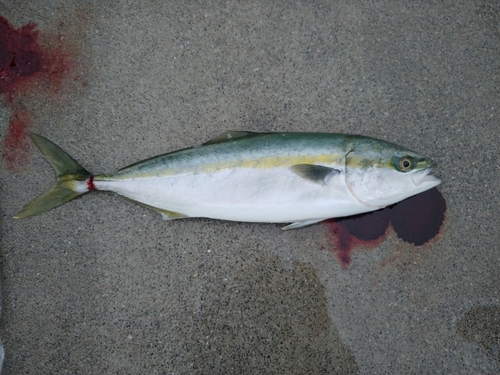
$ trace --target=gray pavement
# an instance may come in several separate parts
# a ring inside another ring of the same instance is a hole
[[[439,189],[447,201],[447,217],[439,237],[419,248],[401,241],[392,230],[377,248],[354,251],[350,266],[344,269],[335,256],[324,223],[284,233],[280,225],[237,223],[198,219],[163,222],[157,213],[109,193],[89,194],[45,214],[26,220],[12,220],[12,215],[53,182],[53,171],[32,147],[23,165],[13,171],[0,162],[1,249],[3,304],[0,333],[6,352],[4,374],[487,374],[500,373],[500,250],[499,211],[500,7],[496,1],[413,2],[271,1],[8,1],[0,2],[0,13],[17,28],[33,21],[48,35],[64,35],[65,47],[73,58],[72,69],[54,95],[34,94],[19,99],[30,116],[31,129],[60,145],[93,173],[111,171],[151,156],[202,143],[224,130],[277,131],[321,131],[365,134],[400,144],[432,158],[440,164],[436,172],[444,181]],[[5,137],[12,110],[7,104],[0,111],[0,132]]]

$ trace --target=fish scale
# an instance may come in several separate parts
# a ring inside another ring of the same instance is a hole
[[[191,217],[202,217],[225,220],[252,222],[292,223],[283,229],[297,228],[335,217],[349,216],[378,209],[429,189],[439,184],[441,180],[430,173],[436,165],[432,160],[412,151],[385,141],[363,136],[331,133],[257,133],[233,131],[224,133],[202,145],[165,154],[132,164],[113,173],[92,175],[54,143],[38,135],[31,135],[32,139],[56,172],[57,181],[53,187],[25,206],[15,217],[22,218],[41,214],[91,190],[111,191],[157,211],[167,220]]]

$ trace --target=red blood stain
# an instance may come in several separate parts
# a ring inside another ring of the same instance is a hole
[[[60,88],[67,73],[70,69],[70,61],[61,45],[50,48],[42,46],[39,32],[36,28],[36,24],[31,23],[16,29],[5,18],[0,15],[0,92],[4,97],[4,102],[10,112],[10,119],[7,132],[4,141],[4,159],[8,168],[14,170],[21,164],[23,159],[27,154],[28,149],[27,134],[32,123],[24,107],[23,99],[28,92],[46,93],[48,88],[53,92],[57,92]]]
[[[42,66],[42,52],[39,43],[39,33],[35,29],[36,25],[31,23],[15,30],[5,18],[0,17],[0,37],[3,42],[0,47],[0,92],[6,94],[12,95],[18,85],[34,76],[34,74],[40,71]]]
[[[96,190],[96,188],[93,182],[94,177],[92,174],[86,181],[88,191],[95,190]]]
[[[14,169],[14,166],[21,161],[26,158],[29,145],[27,135],[30,123],[29,117],[26,113],[16,112],[9,121],[9,125],[4,139],[3,152],[4,159],[9,169]]]
[[[424,244],[437,235],[444,221],[446,208],[446,202],[436,187],[425,192],[407,199],[387,208],[369,213],[343,218],[329,220],[325,222],[334,245],[337,256],[344,267],[348,266],[351,260],[350,255],[352,250],[358,246],[374,248],[381,242],[389,227],[390,223],[398,236],[404,241],[419,246]]]
[[[388,229],[390,208],[385,209],[365,214],[357,215],[349,217],[329,220],[325,222],[334,242],[336,254],[344,267],[350,264],[351,259],[350,256],[351,251],[357,246],[363,246],[372,248],[377,246],[382,240],[384,235]]]

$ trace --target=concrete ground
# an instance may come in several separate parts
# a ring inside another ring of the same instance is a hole
[[[365,134],[400,144],[437,160],[442,184],[439,188],[447,203],[446,220],[439,236],[420,248],[403,242],[391,231],[376,249],[358,249],[345,269],[334,255],[325,224],[283,233],[280,225],[238,223],[199,219],[164,222],[155,212],[108,193],[89,194],[45,214],[26,220],[13,220],[12,215],[53,182],[53,172],[33,146],[12,167],[4,157],[0,167],[1,249],[3,304],[0,333],[6,352],[4,374],[489,374],[500,373],[500,243],[499,218],[500,7],[496,1],[413,2],[273,1],[5,1],[0,2],[0,12],[16,29],[34,21],[53,53],[63,53],[67,70],[59,82],[48,82],[56,73],[39,81],[38,88],[1,105],[0,131],[5,140],[17,110],[29,116],[29,130],[45,136],[69,151],[80,163],[95,173],[113,170],[151,156],[199,144],[227,129],[258,131],[321,131]]]

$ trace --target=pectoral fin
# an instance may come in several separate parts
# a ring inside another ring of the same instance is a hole
[[[282,230],[287,230],[301,228],[307,226],[326,220],[326,218],[321,218],[323,219],[316,219],[300,221],[295,222],[288,225],[282,228]]]
[[[328,167],[318,165],[306,164],[298,164],[290,167],[290,170],[294,173],[303,178],[309,180],[313,182],[323,184],[327,186],[332,177],[340,174],[342,172],[340,170]]]

